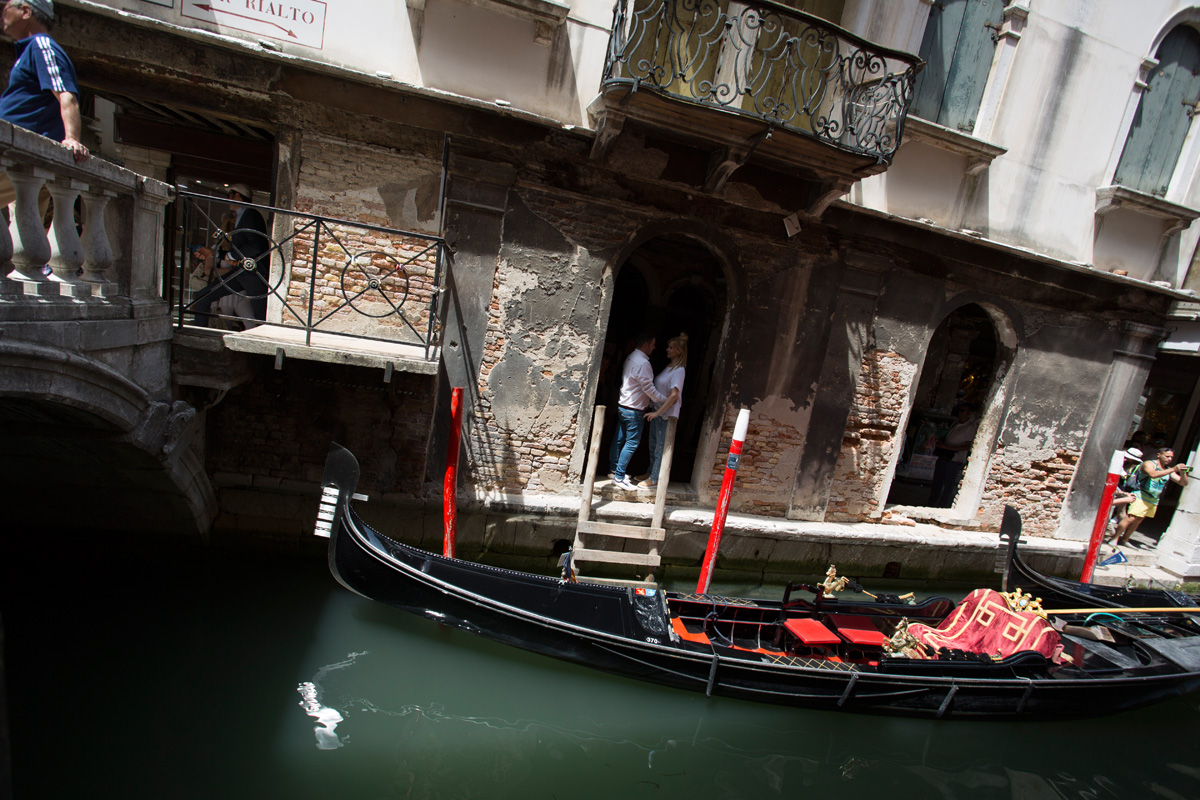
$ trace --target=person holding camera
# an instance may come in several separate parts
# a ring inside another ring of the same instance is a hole
[[[1160,496],[1168,480],[1173,480],[1183,486],[1187,486],[1190,467],[1180,464],[1172,465],[1175,455],[1170,447],[1158,449],[1153,460],[1144,461],[1140,466],[1141,478],[1140,488],[1129,507],[1126,515],[1117,526],[1116,533],[1117,545],[1126,545],[1144,518],[1155,516]]]

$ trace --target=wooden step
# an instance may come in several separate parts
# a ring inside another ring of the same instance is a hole
[[[641,588],[657,588],[657,583],[651,580],[644,581],[629,579],[606,578],[586,576],[577,576],[580,583],[591,583],[614,586],[625,586]]]
[[[585,549],[574,549],[572,557],[574,561],[638,565],[656,567],[660,565],[660,556],[656,554],[632,553]]]
[[[579,521],[577,528],[579,534],[596,534],[633,539],[665,541],[665,529],[643,526],[608,523],[593,521]]]

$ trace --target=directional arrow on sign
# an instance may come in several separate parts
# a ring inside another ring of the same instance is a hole
[[[259,18],[214,8],[210,5],[204,4],[197,4],[196,8],[210,12],[239,18],[270,25],[277,28],[293,38],[299,38],[294,32],[277,23]]]

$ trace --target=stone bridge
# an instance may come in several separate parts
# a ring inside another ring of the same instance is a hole
[[[170,363],[172,330],[169,308],[160,287],[165,205],[170,201],[170,186],[95,158],[77,166],[64,147],[0,121],[0,165],[16,193],[9,226],[0,225],[0,424],[4,431],[0,475],[6,498],[6,527],[14,533],[34,526],[203,535],[216,513],[215,495],[203,470],[202,443],[194,408],[172,399]],[[47,191],[55,210],[49,230],[43,225]],[[74,207],[76,215],[58,212]]]

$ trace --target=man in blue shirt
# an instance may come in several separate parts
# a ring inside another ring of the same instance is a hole
[[[0,118],[60,142],[72,152],[77,163],[89,158],[89,151],[80,140],[82,126],[78,100],[78,89],[74,66],[63,50],[48,34],[54,19],[53,0],[9,0],[0,11],[4,33],[15,40],[16,59],[11,71],[8,86],[0,97]]]

